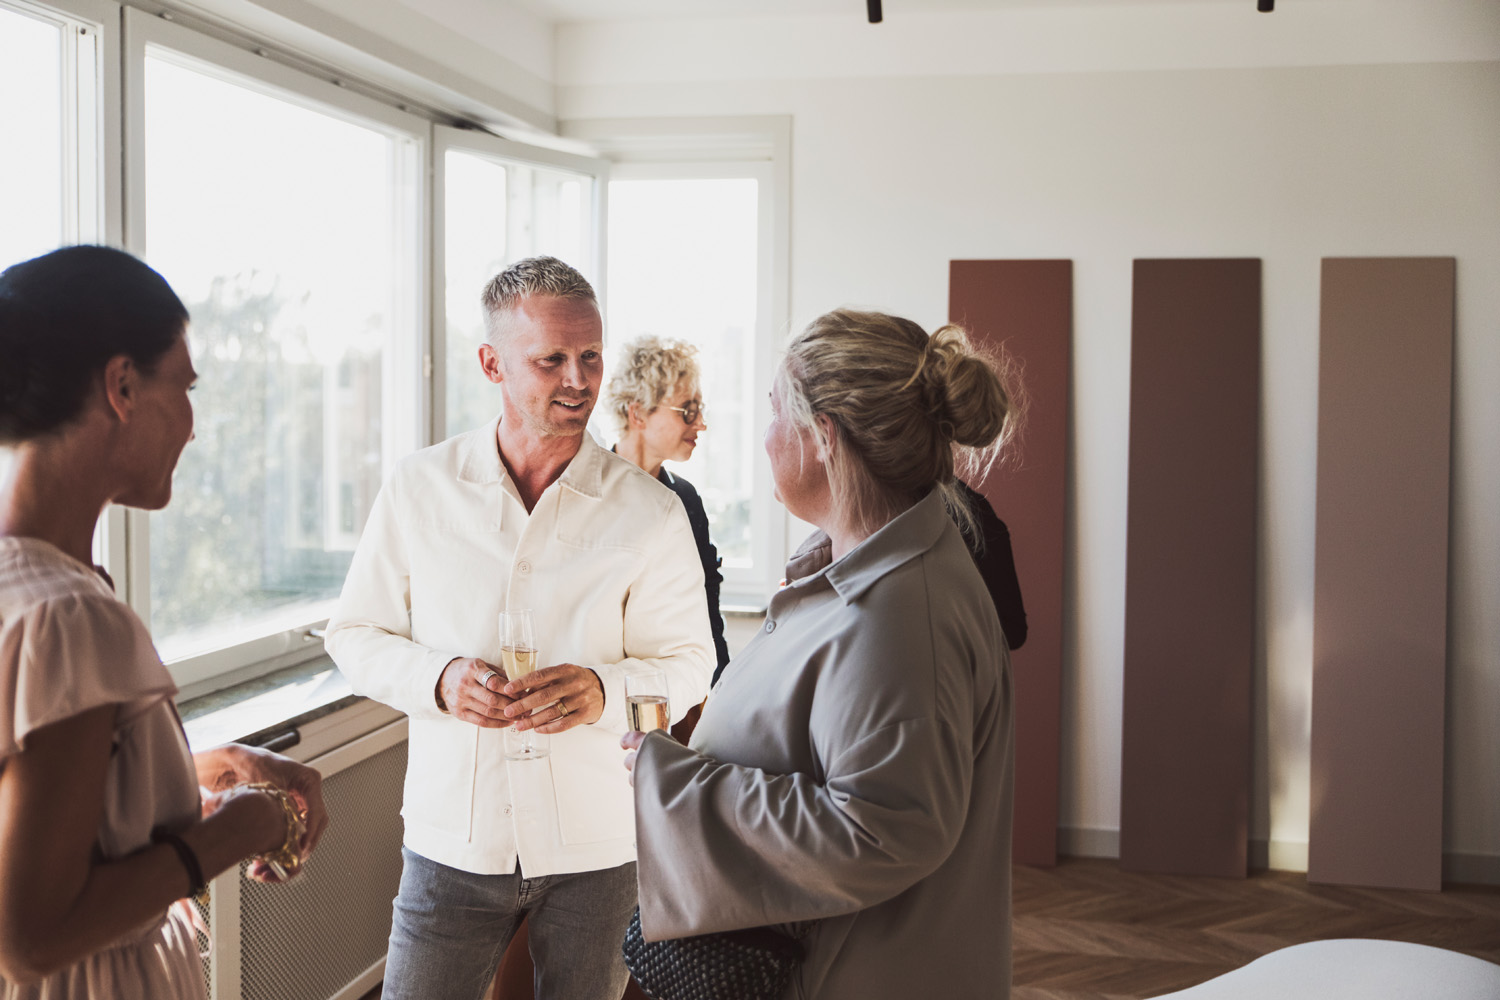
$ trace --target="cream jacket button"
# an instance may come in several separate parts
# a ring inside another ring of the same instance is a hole
[[[532,567],[529,561],[523,560],[516,565],[517,572],[523,575],[528,575],[531,571]]]

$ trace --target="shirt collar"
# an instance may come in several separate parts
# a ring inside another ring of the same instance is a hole
[[[579,450],[560,476],[559,481],[578,494],[594,499],[601,499],[603,491],[602,482],[607,453],[594,439],[591,433],[585,429]]]
[[[499,454],[497,433],[501,417],[497,416],[480,428],[467,432],[462,443],[458,477],[460,481],[483,484],[503,481],[509,477]],[[565,468],[558,480],[576,493],[594,499],[602,498],[602,479],[605,452],[594,440],[590,432],[585,431],[579,450]]]
[[[461,457],[458,476],[460,481],[475,483],[488,483],[499,482],[507,477],[499,455],[497,433],[501,416],[497,416],[483,426],[467,432],[461,446]]]
[[[893,570],[930,550],[936,543],[950,521],[939,491],[935,489],[922,500],[886,524],[835,562],[831,561],[831,543],[825,532],[818,531],[800,546],[787,565],[787,578],[797,585],[808,582],[798,577],[824,576],[847,605],[856,601],[881,578]]]

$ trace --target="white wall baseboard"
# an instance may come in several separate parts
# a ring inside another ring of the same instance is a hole
[[[1118,859],[1119,855],[1119,831],[1110,829],[1059,827],[1058,840],[1059,855],[1074,857]],[[1249,843],[1249,866],[1251,870],[1269,869],[1305,873],[1308,865],[1308,844],[1304,842],[1252,839]],[[1449,852],[1444,855],[1443,882],[1489,885],[1500,885],[1500,855]]]
[[[1119,859],[1119,830],[1109,829],[1058,827],[1058,854],[1075,857]]]

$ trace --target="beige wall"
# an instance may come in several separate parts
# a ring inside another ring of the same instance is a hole
[[[578,68],[563,30],[558,98],[559,118],[785,113],[793,116],[791,285],[794,324],[842,302],[878,306],[930,323],[945,318],[947,261],[952,258],[1072,257],[1076,262],[1073,489],[1069,519],[1070,616],[1065,634],[1063,822],[1105,846],[1118,823],[1131,259],[1146,256],[1257,256],[1264,259],[1261,577],[1252,837],[1270,839],[1273,865],[1302,867],[1307,836],[1319,261],[1324,255],[1452,255],[1458,258],[1446,845],[1449,852],[1500,859],[1500,601],[1500,454],[1493,437],[1500,424],[1500,62],[1479,62],[846,79],[719,80],[694,84],[643,79],[641,64],[669,54],[637,46],[624,85],[568,77]],[[589,52],[607,42],[593,25],[583,39]]]

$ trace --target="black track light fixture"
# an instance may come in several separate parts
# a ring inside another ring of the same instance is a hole
[[[1275,4],[1275,0],[1257,0],[1257,8],[1259,12],[1268,13],[1274,11]]]
[[[871,24],[881,23],[883,19],[882,6],[882,0],[866,0],[868,19]]]

